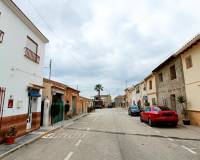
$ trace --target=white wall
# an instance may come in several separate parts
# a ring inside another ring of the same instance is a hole
[[[44,45],[42,41],[19,19],[1,0],[0,3],[0,13],[1,11],[0,20],[0,29],[5,32],[3,43],[0,43],[0,85],[4,86],[7,90],[6,92],[5,107],[4,116],[8,116],[20,114],[26,114],[28,109],[28,95],[27,88],[31,83],[36,84],[42,86],[43,82],[42,75],[42,70],[44,54]],[[24,55],[25,54],[24,47],[26,48],[27,36],[30,36],[34,41],[38,43],[39,48],[38,49],[38,54],[40,57],[40,64],[35,63],[26,58]],[[14,99],[14,109],[8,109],[7,106],[8,98],[12,95]],[[23,104],[21,108],[17,108],[17,101],[23,101]],[[41,97],[38,100],[38,105],[40,106],[41,102]],[[38,107],[36,112],[39,112],[42,108]]]

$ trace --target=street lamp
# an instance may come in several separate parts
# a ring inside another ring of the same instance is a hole
[[[0,31],[0,43],[4,42],[3,41],[4,33],[1,29]]]

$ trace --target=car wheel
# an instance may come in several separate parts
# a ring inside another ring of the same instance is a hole
[[[177,123],[174,123],[173,122],[172,127],[176,128],[177,127]]]
[[[153,124],[150,118],[149,117],[148,122],[149,126],[153,127]]]

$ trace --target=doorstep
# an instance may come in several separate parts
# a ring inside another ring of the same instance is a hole
[[[0,147],[0,159],[1,159],[11,153],[27,145],[32,143],[37,140],[38,140],[45,135],[56,130],[60,129],[62,127],[66,127],[71,125],[77,120],[88,115],[88,113],[78,116],[76,116],[71,119],[62,121],[50,126],[46,127],[42,127],[39,129],[29,133],[21,137],[17,138],[15,144],[11,145],[1,144]]]

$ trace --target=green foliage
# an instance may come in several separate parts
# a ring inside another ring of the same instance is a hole
[[[184,104],[186,101],[185,97],[181,95],[182,96],[178,96],[177,98],[177,102],[180,104]]]
[[[94,90],[98,92],[103,91],[103,86],[100,84],[96,84]]]
[[[16,126],[11,126],[7,132],[5,133],[5,137],[11,137],[16,136],[17,132]]]
[[[185,119],[187,119],[188,115],[187,106],[186,102],[186,98],[183,96],[181,95],[177,97],[177,101],[180,105],[182,110],[181,112],[184,116]]]

